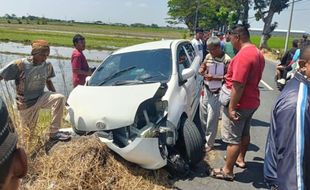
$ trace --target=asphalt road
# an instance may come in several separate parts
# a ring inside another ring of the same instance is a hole
[[[246,158],[248,168],[244,170],[238,168],[234,168],[236,177],[234,182],[215,179],[207,176],[206,172],[207,166],[203,164],[199,165],[195,170],[191,178],[179,180],[175,183],[175,186],[180,189],[189,190],[200,190],[204,189],[221,190],[239,190],[262,189],[266,189],[263,179],[263,168],[265,145],[270,123],[270,115],[272,107],[279,92],[276,87],[274,80],[275,67],[276,63],[266,60],[266,63],[262,80],[259,86],[261,93],[261,105],[253,117],[251,131],[251,142]],[[220,141],[220,133],[218,136],[215,146],[216,151],[212,151],[207,155],[209,156],[208,161],[211,167],[216,167],[214,168],[222,167],[224,163],[223,157],[226,152],[226,146]]]

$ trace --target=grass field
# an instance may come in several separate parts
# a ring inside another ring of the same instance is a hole
[[[283,50],[285,46],[285,37],[277,36],[273,36],[269,39],[268,44],[271,49],[276,49],[282,51],[283,51]],[[261,36],[252,36],[251,39],[252,42],[258,46],[259,45]],[[288,47],[290,48],[292,44],[292,42],[294,39],[295,38],[290,38],[289,41]]]
[[[115,49],[141,43],[163,39],[177,39],[187,37],[189,36],[187,30],[183,29],[153,28],[132,27],[88,24],[50,23],[46,25],[28,24],[8,24],[2,23],[0,26],[0,41],[9,41],[20,42],[28,44],[33,40],[39,38],[48,40],[52,45],[72,47],[72,37],[77,33],[83,34],[86,38],[87,42],[87,47],[90,49]]]
[[[35,39],[45,39],[49,41],[51,45],[72,47],[72,37],[77,33],[83,34],[86,37],[88,49],[102,49],[111,50],[136,44],[163,39],[176,39],[185,38],[190,39],[191,37],[188,30],[184,29],[164,28],[156,28],[119,26],[76,23],[54,22],[50,22],[45,25],[33,23],[29,24],[19,24],[15,23],[7,24],[4,20],[0,20],[0,41],[7,41],[20,42],[28,44]],[[268,42],[270,49],[277,49],[283,52],[286,37],[274,36]],[[260,36],[252,36],[252,42],[258,46],[260,41]],[[293,39],[290,39],[289,46],[290,46]]]

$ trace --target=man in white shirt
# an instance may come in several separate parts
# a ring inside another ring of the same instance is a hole
[[[205,134],[206,138],[205,151],[209,151],[213,149],[213,145],[215,140],[220,112],[221,105],[219,101],[219,92],[222,86],[229,62],[230,62],[230,57],[226,54],[225,54],[221,48],[221,40],[217,37],[213,36],[208,39],[207,44],[207,48],[209,52],[201,66],[200,65],[199,73],[204,76],[204,85],[200,101],[200,117],[202,126],[205,128]]]
[[[195,33],[195,37],[194,38],[191,42],[195,50],[196,54],[198,54],[200,57],[202,62],[203,56],[203,44],[202,40],[203,36],[203,30],[201,29],[196,29]]]

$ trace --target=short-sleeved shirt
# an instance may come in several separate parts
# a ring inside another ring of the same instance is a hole
[[[265,60],[263,56],[259,51],[254,45],[250,45],[241,49],[238,53],[232,60],[229,65],[226,77],[226,85],[228,89],[231,89],[234,81],[245,85],[243,93],[241,98],[236,108],[243,109],[256,109],[260,106],[260,101],[259,97],[260,95],[258,86],[261,79],[265,64]]]
[[[209,53],[206,57],[202,65],[201,64],[201,68],[205,68],[205,69],[209,75],[210,74],[213,76],[224,76],[225,74],[225,68],[229,63],[231,59],[230,58],[227,54],[225,54],[220,58],[215,58]],[[214,81],[216,80],[210,81],[206,81],[205,79],[204,83],[208,86],[211,91],[217,91],[222,85],[222,81]]]
[[[54,70],[52,64],[49,62],[42,62],[44,63],[33,65],[31,58],[25,58],[13,61],[0,70],[0,76],[5,80],[15,80],[16,88],[16,100],[18,109],[21,110],[28,108],[35,104],[39,98],[44,92],[44,89],[46,85],[46,81],[55,76]]]
[[[231,58],[233,58],[235,56],[235,52],[231,42],[226,42],[224,48],[224,52]]]
[[[89,66],[87,61],[86,58],[82,52],[76,49],[75,48],[72,54],[71,59],[72,70],[77,69],[84,71],[89,71]],[[75,87],[78,85],[84,85],[87,76],[85,75],[81,75],[73,72],[73,78],[72,76],[73,82],[72,80],[74,88]]]
[[[200,56],[202,62],[203,56],[203,44],[201,40],[198,40],[194,38],[191,42],[197,54]]]

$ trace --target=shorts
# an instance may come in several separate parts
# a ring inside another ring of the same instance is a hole
[[[256,110],[257,109],[241,109],[236,111],[240,114],[240,119],[237,121],[231,121],[228,116],[228,108],[224,107],[223,111],[222,118],[223,125],[221,130],[222,140],[227,143],[230,144],[240,144],[241,140],[241,138],[246,136],[250,136],[250,129],[251,121],[252,117]]]

